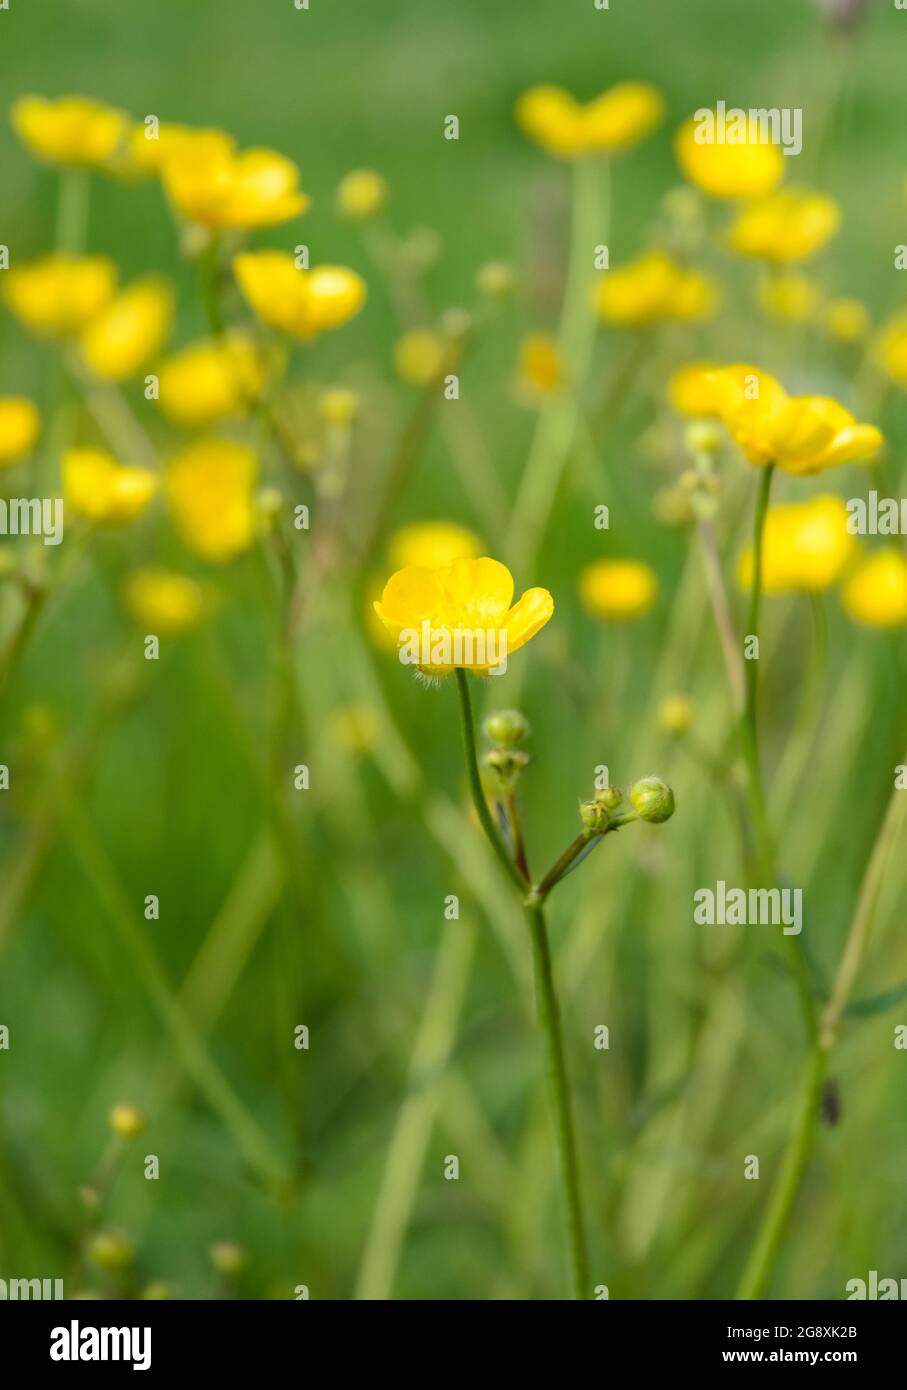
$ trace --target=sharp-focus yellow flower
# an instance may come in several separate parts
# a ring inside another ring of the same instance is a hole
[[[900,551],[891,546],[871,552],[865,556],[843,585],[841,594],[843,606],[850,617],[861,624],[881,628],[895,627],[907,623],[907,560]]]
[[[808,259],[817,253],[838,230],[841,218],[839,205],[830,197],[804,189],[790,187],[782,189],[755,200],[741,210],[731,228],[728,237],[730,248],[739,255],[758,258],[777,264],[787,264]]]
[[[770,192],[780,181],[784,172],[784,156],[778,146],[760,137],[761,133],[757,122],[747,119],[743,143],[737,143],[706,137],[720,134],[716,114],[711,112],[712,122],[691,118],[680,127],[675,136],[675,154],[679,165],[686,178],[706,193],[714,197],[734,199],[756,197]]]
[[[665,253],[655,251],[645,253],[635,260],[602,275],[597,288],[597,305],[599,315],[604,322],[617,327],[641,327],[667,321],[692,321],[711,318],[717,303],[717,288],[710,278],[698,272],[686,269]]]
[[[872,457],[884,443],[883,436],[875,426],[858,422],[852,413],[833,399],[817,396],[789,396],[774,378],[752,366],[738,364],[714,372],[714,414],[722,420],[728,431],[750,462],[762,466],[774,463],[791,474],[799,475],[812,473],[847,462],[864,461]]]
[[[77,333],[104,309],[115,293],[118,270],[110,260],[100,257],[79,258],[54,254],[42,259],[12,268],[3,275],[2,280],[7,305],[18,319],[31,331],[41,336],[60,337]]]
[[[891,319],[885,327],[877,344],[876,355],[881,367],[893,382],[903,389],[907,389],[907,312],[901,312]]]
[[[103,166],[111,159],[126,135],[130,119],[124,113],[89,98],[73,96],[52,100],[37,96],[25,96],[16,101],[12,109],[12,123],[17,133],[32,153],[44,161],[61,166]]]
[[[756,295],[760,307],[767,316],[788,323],[803,323],[809,320],[816,312],[820,299],[819,287],[810,277],[797,270],[763,276],[758,283]]]
[[[363,279],[353,270],[339,266],[321,266],[310,270],[298,269],[291,254],[277,251],[264,251],[238,255],[232,264],[239,288],[255,314],[268,326],[302,340],[344,325],[360,311],[366,300],[367,288]]]
[[[692,418],[709,418],[717,416],[715,373],[721,369],[720,364],[695,362],[687,365],[675,372],[669,384],[669,394],[674,407],[679,413]]]
[[[562,393],[567,381],[567,372],[556,340],[546,333],[533,333],[525,337],[520,344],[518,370],[518,387],[523,394],[533,400],[548,398]]]
[[[146,631],[154,634],[179,636],[194,629],[204,616],[207,605],[203,589],[196,581],[179,573],[159,568],[147,568],[134,571],[126,582],[123,595],[126,609],[137,624]]]
[[[159,351],[169,332],[173,316],[174,296],[169,282],[159,276],[149,276],[135,282],[119,293],[83,331],[80,342],[83,359],[96,375],[113,380],[124,380],[134,375]]]
[[[128,524],[146,511],[159,485],[155,473],[140,467],[121,466],[112,456],[101,450],[92,448],[79,448],[67,451],[62,460],[62,474],[65,508],[67,513],[95,523],[115,525]]]
[[[253,450],[230,441],[212,439],[197,442],[189,447],[173,461],[167,473],[166,488],[170,508],[185,543],[191,550],[210,561],[225,562],[249,547],[254,537],[254,489],[258,466]]]
[[[0,396],[0,467],[5,467],[31,451],[40,431],[40,417],[36,406],[27,398],[15,396]]]
[[[263,368],[254,344],[247,336],[229,332],[221,339],[200,340],[188,345],[167,359],[159,369],[159,403],[167,417],[186,428],[201,428],[224,418],[245,413],[260,393],[263,385]]]
[[[347,174],[341,181],[337,191],[337,201],[340,212],[346,217],[356,220],[363,220],[374,216],[386,205],[389,194],[387,182],[379,173],[368,169],[357,169]]]
[[[523,93],[515,104],[516,123],[532,140],[550,153],[564,158],[591,153],[618,153],[632,148],[658,125],[664,114],[664,102],[657,89],[643,82],[623,82],[585,104],[578,102],[570,93],[555,85],[547,84],[534,87]]]
[[[434,569],[449,565],[458,560],[477,558],[482,544],[474,533],[457,523],[445,521],[428,521],[408,524],[395,531],[388,543],[389,560],[395,570],[414,568]]]
[[[451,348],[446,338],[436,331],[416,329],[403,334],[394,347],[394,367],[400,379],[408,385],[426,387],[441,379],[450,360]]]
[[[831,337],[840,343],[853,344],[862,342],[868,334],[870,326],[870,314],[865,304],[855,298],[839,298],[829,302],[822,312],[822,324]]]
[[[246,230],[275,225],[300,215],[310,206],[310,199],[298,189],[299,171],[293,162],[276,152],[268,149],[237,150],[234,141],[222,131],[198,132],[190,139],[178,138],[167,147],[160,165],[163,181],[172,204],[189,220],[214,230],[233,228]]]
[[[500,667],[510,655],[528,642],[551,618],[554,606],[551,594],[543,588],[528,589],[513,606],[513,579],[507,567],[492,558],[461,559],[437,569],[407,567],[391,575],[374,610],[397,640],[400,659],[431,676],[443,676],[460,667],[486,674]]]
[[[856,547],[856,540],[849,530],[847,508],[841,498],[833,495],[821,495],[802,503],[785,504],[771,507],[766,514],[762,548],[762,588],[765,593],[821,592],[837,581]],[[741,554],[738,571],[741,587],[745,590],[752,588],[753,550],[749,545]]]
[[[634,560],[599,560],[586,566],[580,573],[578,587],[581,601],[589,613],[598,618],[615,621],[633,620],[646,614],[655,603],[658,592],[658,581],[654,570],[646,563]]]

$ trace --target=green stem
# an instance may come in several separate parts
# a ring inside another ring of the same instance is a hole
[[[61,171],[55,240],[55,248],[58,253],[70,255],[81,255],[86,245],[90,191],[90,175],[87,169],[71,168]]]
[[[771,1193],[756,1241],[744,1271],[738,1295],[741,1300],[754,1300],[760,1298],[779,1252],[795,1197],[809,1158],[821,1103],[822,1090],[827,1068],[827,1051],[817,1043],[811,1051],[805,1071],[799,1116],[785,1152],[779,1174]]]
[[[477,758],[471,700],[466,672],[461,667],[455,671],[460,705],[461,728],[467,771],[473,804],[488,841],[511,880],[523,898],[529,885],[508,853],[493,821],[481,781]]]
[[[223,336],[225,326],[220,300],[220,240],[218,234],[212,234],[209,242],[199,259],[199,271],[201,295],[211,331],[215,339]]]
[[[548,1074],[554,1110],[555,1134],[564,1187],[574,1292],[574,1297],[581,1300],[589,1297],[588,1263],[584,1232],[583,1209],[573,1117],[564,1054],[560,1015],[555,989],[545,916],[541,905],[529,905],[526,910],[531,935],[539,1016],[545,1040]]]

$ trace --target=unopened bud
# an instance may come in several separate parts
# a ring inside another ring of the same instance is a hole
[[[684,436],[686,451],[692,455],[703,454],[715,454],[721,449],[724,437],[721,427],[717,422],[708,420],[694,420],[687,425]]]
[[[245,1251],[237,1244],[233,1242],[221,1241],[213,1244],[209,1250],[209,1257],[213,1268],[220,1274],[231,1275],[238,1273],[245,1264]]]
[[[630,791],[630,802],[641,819],[654,823],[661,823],[668,820],[673,815],[675,808],[674,796],[670,787],[658,777],[645,777],[636,782]]]
[[[89,1258],[98,1266],[108,1272],[117,1272],[126,1268],[132,1263],[134,1251],[131,1242],[124,1236],[115,1232],[107,1231],[98,1233],[92,1237],[88,1247]]]
[[[670,733],[681,734],[686,732],[692,721],[692,706],[687,697],[681,694],[667,695],[662,701],[658,713],[658,721],[661,727]]]
[[[498,710],[489,714],[483,722],[483,732],[490,742],[503,747],[511,747],[524,741],[530,731],[528,722],[520,711],[514,710]]]
[[[111,1109],[109,1116],[109,1124],[114,1133],[123,1138],[133,1138],[139,1135],[145,1127],[145,1118],[143,1114],[137,1107],[127,1104],[118,1104]]]
[[[623,800],[623,793],[615,786],[609,785],[599,789],[595,793],[595,801],[606,808],[611,813],[620,806]]]
[[[588,800],[580,803],[580,817],[585,830],[594,834],[601,835],[607,831],[611,818],[609,809],[599,800]]]

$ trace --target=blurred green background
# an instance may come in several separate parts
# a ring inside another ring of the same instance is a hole
[[[87,1216],[78,1189],[101,1178],[100,1226],[125,1232],[137,1251],[127,1290],[164,1280],[177,1296],[350,1297],[358,1290],[406,1298],[562,1297],[565,1258],[522,921],[466,814],[453,688],[426,691],[367,643],[364,593],[381,568],[322,596],[294,659],[298,706],[276,756],[311,767],[311,790],[286,794],[286,822],[272,823],[266,791],[282,689],[272,582],[259,551],[212,576],[224,598],[214,622],[148,670],[115,596],[124,569],[155,558],[186,564],[162,520],[153,518],[82,557],[47,609],[2,703],[2,757],[12,776],[0,803],[0,1017],[11,1037],[0,1057],[0,1277],[66,1275],[68,1292],[122,1287],[80,1258]],[[636,253],[678,182],[670,133],[694,108],[713,103],[803,107],[805,148],[794,175],[839,197],[845,221],[819,272],[831,292],[859,295],[879,319],[902,297],[891,250],[903,238],[904,16],[879,4],[850,44],[835,43],[807,0],[729,6],[722,0],[615,0],[604,14],[588,0],[315,1],[302,13],[290,1],[16,3],[0,16],[0,108],[24,93],[86,93],[144,116],[225,127],[245,145],[270,145],[297,161],[314,206],[306,221],[254,237],[255,245],[310,245],[313,260],[352,264],[370,281],[367,311],[309,355],[312,380],[355,384],[365,399],[352,504],[365,517],[411,401],[393,376],[394,308],[355,231],[334,214],[338,178],[362,164],[387,175],[396,230],[436,227],[443,247],[425,282],[435,310],[474,306],[476,268],[499,257],[520,267],[525,291],[485,330],[463,373],[463,390],[509,496],[519,480],[535,417],[512,398],[520,336],[555,323],[567,211],[565,175],[514,128],[513,99],[531,83],[555,80],[585,99],[626,77],[654,81],[668,102],[666,124],[614,169],[611,265]],[[594,1277],[616,1297],[731,1297],[791,1119],[802,1041],[793,991],[769,929],[752,929],[739,955],[691,923],[693,889],[740,873],[730,816],[699,760],[656,727],[657,697],[675,689],[691,695],[699,744],[727,761],[731,718],[691,537],[652,518],[652,496],[679,468],[675,451],[648,448],[672,367],[697,356],[753,358],[795,387],[856,396],[845,366],[816,334],[767,328],[751,305],[752,279],[713,252],[727,300],[717,324],[664,335],[601,450],[599,499],[612,505],[612,530],[595,532],[584,486],[564,487],[535,570],[515,582],[552,589],[557,615],[492,698],[520,702],[534,726],[524,816],[534,867],[550,862],[571,836],[598,763],[621,785],[658,771],[674,785],[679,811],[670,825],[616,836],[553,899],[551,920],[579,1118]],[[765,723],[785,872],[805,889],[805,945],[821,983],[837,962],[905,732],[905,663],[898,639],[855,632],[829,599],[829,662],[817,715],[791,752],[810,618],[795,600],[768,602]],[[776,1297],[842,1297],[847,1278],[905,1273],[907,1100],[892,1031],[898,1010],[853,1021],[834,1060],[842,1118],[823,1130],[771,1291]],[[131,187],[94,179],[88,244],[132,274],[160,269],[181,288],[176,343],[205,332],[204,317],[156,182]],[[657,611],[629,630],[605,630],[579,610],[575,574],[598,553],[633,554],[656,565],[662,589]],[[57,177],[32,161],[2,122],[2,240],[24,259],[52,246]],[[432,431],[394,521],[449,516],[479,530],[438,429]],[[901,855],[886,882],[861,996],[892,988],[907,975]],[[47,353],[0,317],[0,389],[50,396]],[[379,711],[380,739],[370,756],[349,754],[330,733],[336,710],[364,703]],[[107,1111],[127,1099],[148,1113],[145,1136],[111,1157]],[[207,1249],[216,1240],[238,1241],[248,1260],[235,1279],[212,1272]],[[904,436],[901,405],[885,402],[889,479],[897,482]],[[623,344],[602,333],[594,378],[607,383]],[[830,484],[847,498],[866,485],[854,467]],[[444,923],[444,897],[461,896],[460,934]],[[738,514],[751,481],[739,464],[730,492]],[[733,506],[722,530],[732,570],[737,522]],[[761,1155],[763,1180],[743,1181],[745,1155]],[[460,116],[460,141],[441,139],[446,114]],[[160,1181],[144,1180],[144,1154],[160,1156]],[[612,1030],[608,1053],[591,1046],[598,1023]],[[160,922],[144,921],[143,902],[159,894]],[[293,1049],[296,1025],[309,1026],[310,1049]],[[448,1154],[460,1156],[460,1180],[443,1177]],[[488,553],[504,558],[501,536],[483,534]]]

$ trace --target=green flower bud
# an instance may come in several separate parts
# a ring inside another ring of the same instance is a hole
[[[717,422],[708,420],[694,420],[686,426],[684,440],[686,449],[691,455],[704,454],[715,454],[720,450],[724,438],[721,427]]]
[[[597,835],[603,834],[607,831],[611,817],[607,806],[597,800],[588,800],[580,803],[580,817],[585,830]]]
[[[630,802],[641,819],[654,823],[661,823],[668,820],[673,815],[675,807],[674,795],[670,787],[658,777],[645,777],[636,782],[630,791]]]
[[[88,1249],[89,1258],[101,1268],[109,1272],[122,1271],[132,1263],[134,1253],[131,1242],[124,1236],[117,1232],[99,1232],[91,1238]]]
[[[511,792],[521,773],[529,761],[529,755],[520,749],[495,747],[486,751],[482,758],[482,766],[483,780],[490,795]]]
[[[623,795],[619,788],[610,785],[599,789],[595,792],[595,801],[606,808],[611,813],[620,806],[623,800]]]
[[[488,715],[483,724],[483,731],[487,739],[497,745],[504,747],[511,747],[524,741],[530,732],[528,722],[518,710],[498,710]]]
[[[212,1245],[209,1250],[209,1257],[212,1265],[216,1272],[226,1275],[237,1274],[242,1268],[245,1263],[245,1252],[239,1245],[233,1242],[221,1241]]]

